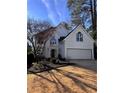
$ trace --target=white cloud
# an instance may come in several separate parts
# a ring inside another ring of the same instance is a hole
[[[43,2],[47,9],[48,15],[48,16],[53,23],[55,23],[55,18],[54,13],[51,7],[50,8],[49,0],[40,0]]]
[[[58,6],[58,2],[57,1],[59,0],[54,0],[55,4],[55,8],[57,13],[59,17],[59,20],[62,21],[62,12],[59,12],[61,11],[57,9],[59,8],[56,6]]]
[[[48,17],[51,21],[52,23],[56,25],[58,23],[62,21],[67,21],[67,17],[66,19],[67,15],[68,14],[64,14],[67,13],[67,8],[66,10],[67,6],[66,5],[67,1],[65,0],[41,0],[41,2],[45,5],[47,13],[48,13]]]

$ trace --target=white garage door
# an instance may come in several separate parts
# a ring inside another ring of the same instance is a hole
[[[74,49],[68,48],[67,51],[67,58],[70,59],[91,59],[92,57],[92,53],[91,49]]]

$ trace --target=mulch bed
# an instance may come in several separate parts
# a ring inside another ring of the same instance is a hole
[[[31,66],[33,67],[28,68],[27,71],[28,74],[35,73],[37,73],[47,71],[61,67],[67,66],[70,65],[74,65],[71,63],[63,62],[59,63],[55,63],[57,64],[50,62],[38,62],[40,63],[35,63]]]

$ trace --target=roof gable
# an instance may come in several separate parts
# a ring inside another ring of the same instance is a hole
[[[87,36],[94,42],[96,41],[90,36],[90,35],[83,27],[81,24],[81,27]]]
[[[70,34],[71,36],[71,32],[72,34],[76,29],[77,31],[78,27],[81,27],[82,31],[84,31],[87,36],[94,42],[96,42],[94,40],[89,34],[83,27],[81,24],[79,24],[71,31],[70,32],[67,36],[66,36],[59,41],[66,40],[66,39]]]

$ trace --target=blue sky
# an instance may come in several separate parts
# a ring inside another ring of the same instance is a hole
[[[27,7],[28,11],[27,9],[28,13],[27,11],[28,15],[28,17],[36,19],[48,21],[49,22],[56,26],[57,25],[61,22],[66,21],[64,22],[69,22],[71,18],[69,12],[68,8],[67,7],[67,0],[28,0],[27,5],[28,3]]]

